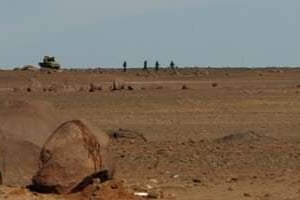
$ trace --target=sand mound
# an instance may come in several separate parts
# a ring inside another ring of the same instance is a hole
[[[2,137],[0,140],[0,172],[2,176],[2,184],[12,186],[25,186],[30,184],[32,176],[34,175],[38,167],[38,161],[40,149],[39,147],[29,142],[20,140],[9,139]]]
[[[41,166],[37,173],[33,179],[33,183],[35,190],[45,192],[66,193],[75,192],[80,190],[93,181],[93,179],[98,178],[102,181],[110,179],[114,171],[109,167],[110,165],[108,151],[108,137],[98,132],[97,136],[92,132],[96,129],[89,129],[82,121],[74,120],[61,124],[48,139],[45,144],[41,152],[40,158]]]
[[[44,144],[45,140],[53,131],[58,125],[62,118],[57,112],[53,105],[47,102],[41,101],[27,101],[10,99],[0,103],[0,120],[1,128],[5,134],[6,137],[15,138],[21,140],[26,140],[40,146]]]

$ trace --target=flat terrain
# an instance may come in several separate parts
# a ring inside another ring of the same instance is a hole
[[[127,187],[136,191],[154,191],[162,199],[225,200],[238,199],[273,200],[295,200],[300,199],[300,75],[300,69],[199,69],[163,70],[158,72],[129,69],[126,73],[116,70],[78,70],[59,72],[0,71],[0,101],[7,99],[44,100],[50,102],[58,109],[61,115],[68,119],[85,118],[108,133],[119,131],[130,136],[126,138],[112,138],[112,149],[116,164],[116,180],[122,180]],[[44,87],[53,87],[52,91],[26,91],[33,79]],[[126,86],[124,90],[110,91],[113,80],[124,80]],[[102,90],[89,92],[90,83],[101,86]]]

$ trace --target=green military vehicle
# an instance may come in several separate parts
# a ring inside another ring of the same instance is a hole
[[[58,70],[61,67],[60,64],[55,61],[55,57],[45,56],[44,55],[43,62],[40,62],[39,64],[41,68],[54,69]]]

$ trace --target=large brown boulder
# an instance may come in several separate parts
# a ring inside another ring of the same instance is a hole
[[[80,190],[90,183],[96,178],[98,178],[102,181],[112,178],[113,170],[111,166],[110,157],[108,150],[108,136],[102,132],[94,128],[88,126],[80,120],[72,120],[64,123],[58,127],[45,143],[40,155],[40,168],[33,178],[33,189],[43,192],[68,193]]]
[[[32,143],[25,141],[2,137],[0,135],[0,184],[11,186],[26,186],[30,184],[32,176],[33,176],[38,168],[40,148]]]

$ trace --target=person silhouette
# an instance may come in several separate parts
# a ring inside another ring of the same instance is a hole
[[[158,61],[156,61],[155,67],[155,71],[158,71],[159,70],[159,66],[160,66]]]
[[[123,66],[123,71],[126,72],[127,70],[127,63],[128,62],[124,61]]]
[[[171,61],[170,66],[171,69],[174,69],[175,67],[175,65],[173,61]]]
[[[146,61],[145,59],[144,64],[143,70],[147,70],[147,59]]]

